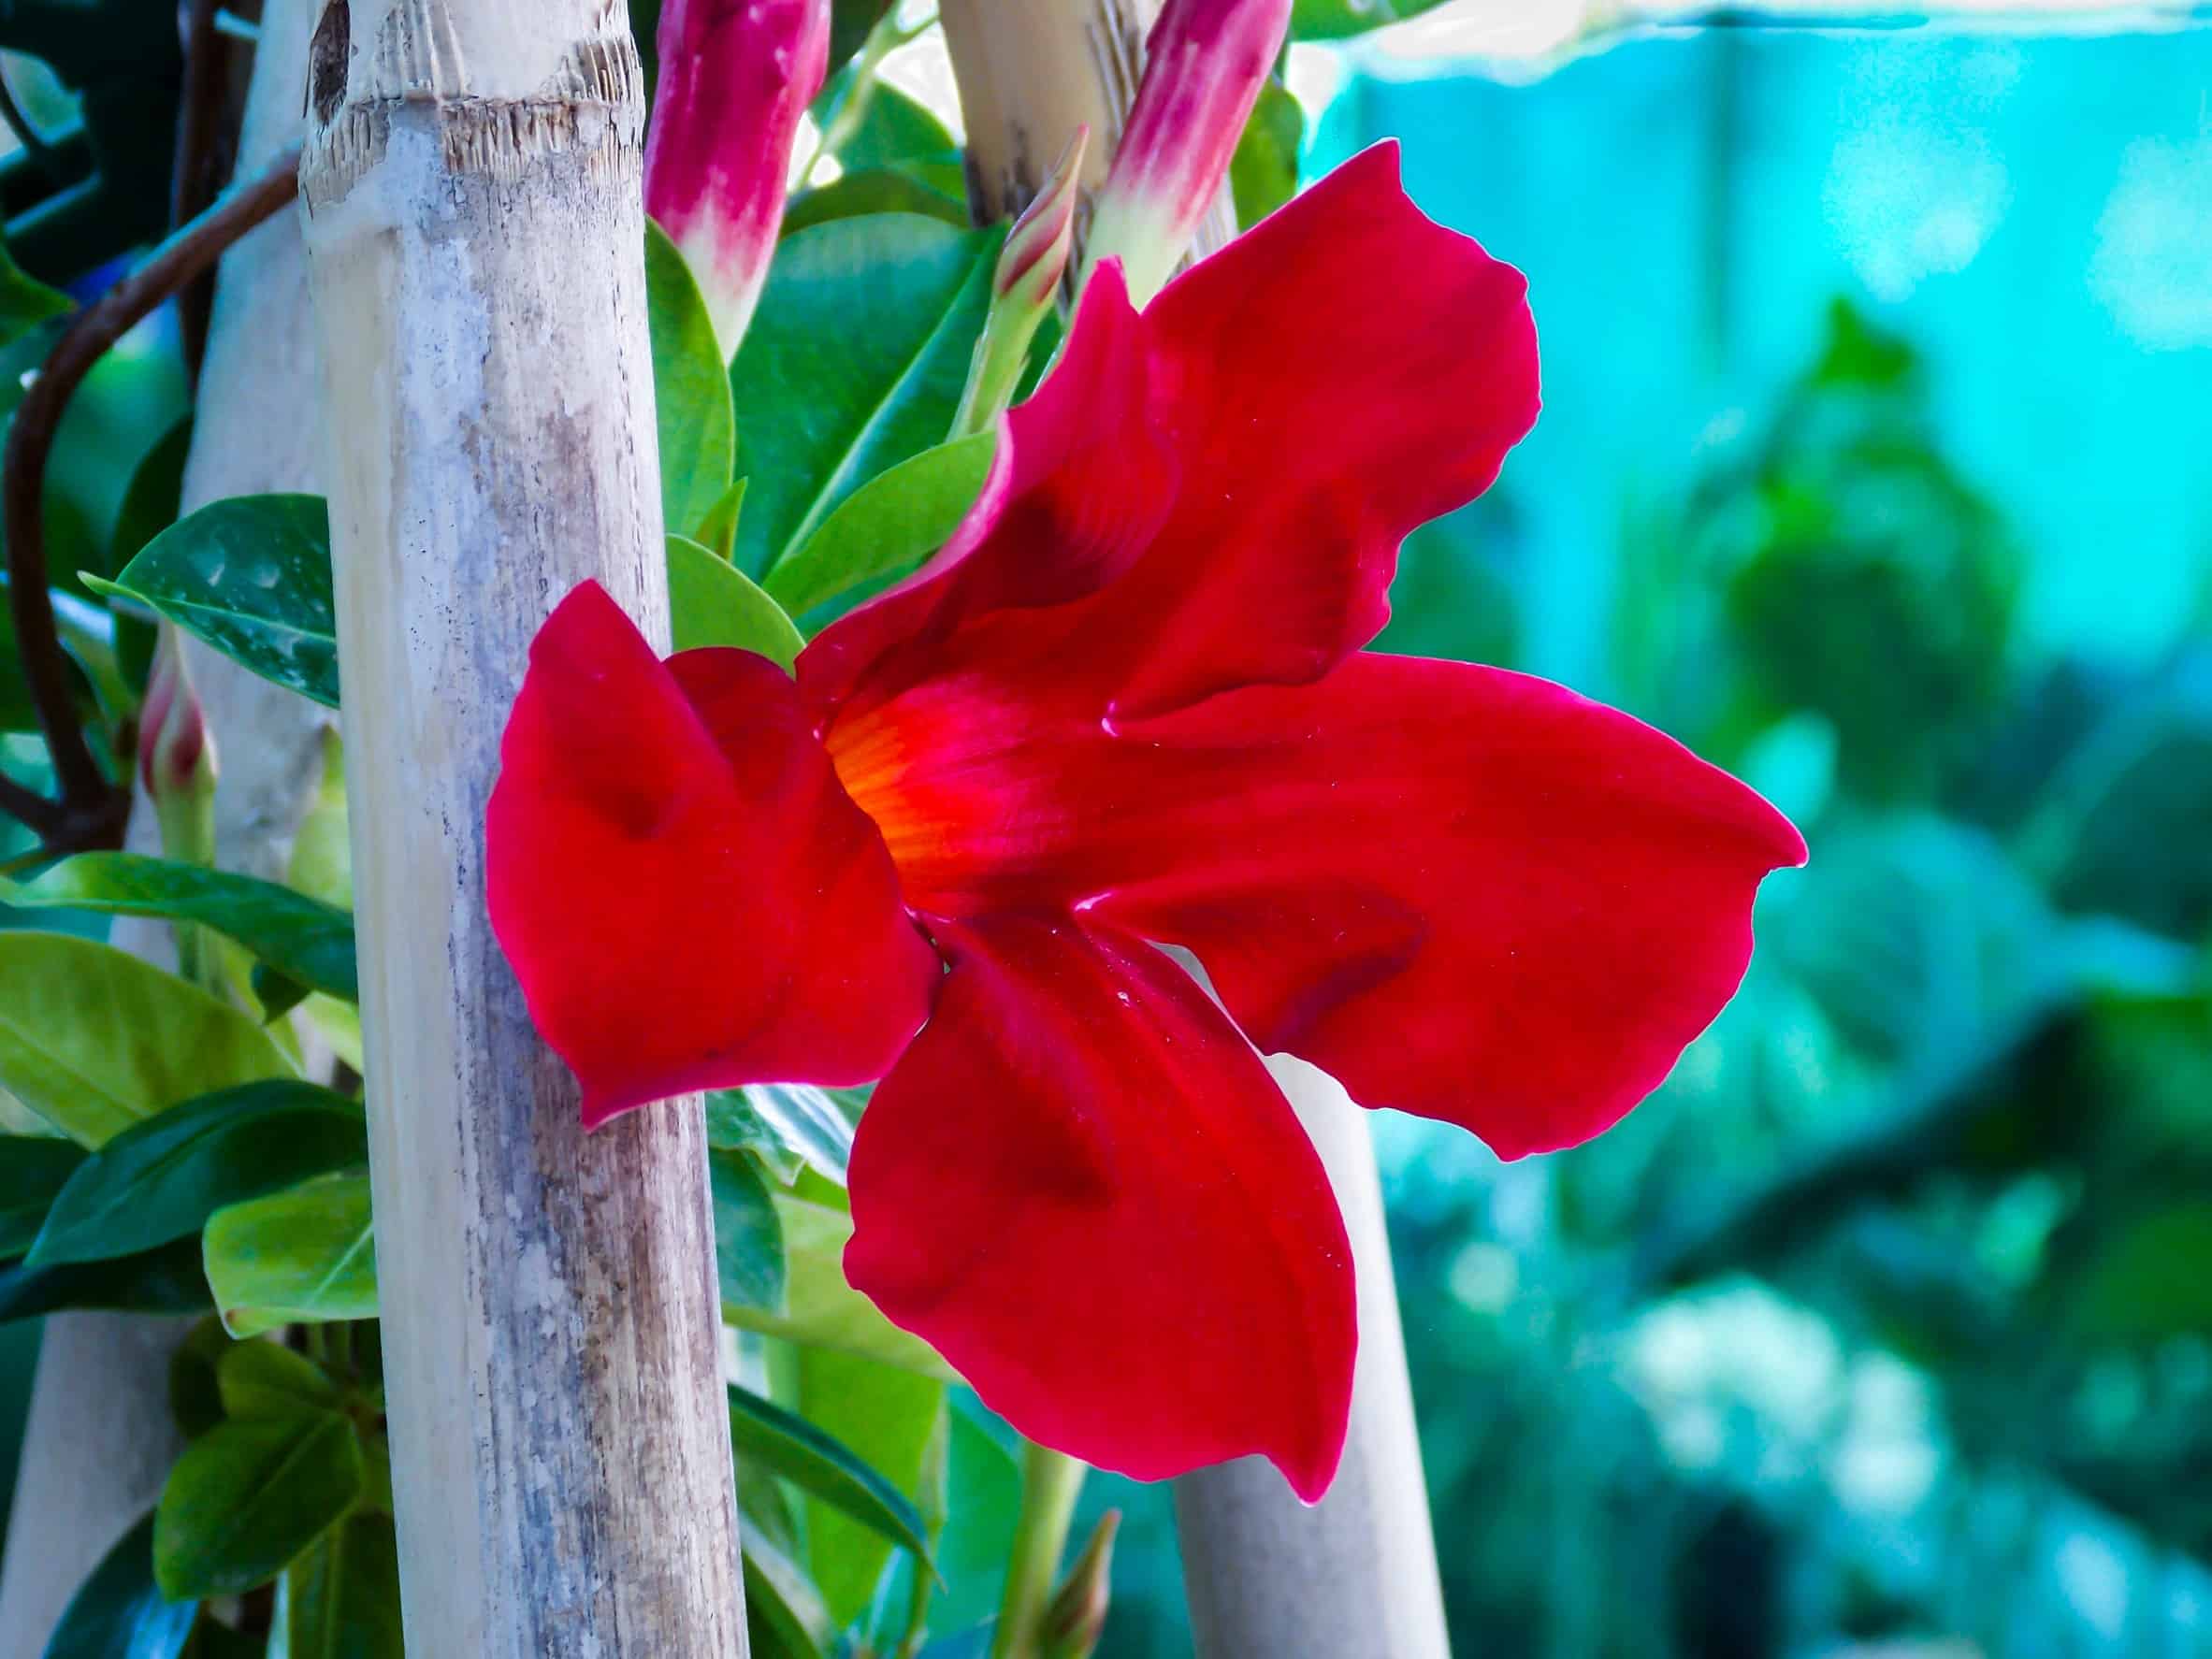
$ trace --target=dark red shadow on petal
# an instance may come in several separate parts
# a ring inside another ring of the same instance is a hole
[[[931,1022],[876,1092],[860,1124],[850,1170],[855,1233],[845,1260],[848,1277],[896,1322],[927,1339],[1023,1435],[1104,1467],[1150,1480],[1244,1453],[1265,1453],[1309,1502],[1325,1491],[1342,1451],[1357,1336],[1349,1243],[1319,1159],[1261,1061],[1187,974],[1150,946],[1090,934],[1073,923],[998,916],[939,935],[954,965]]]
[[[540,632],[502,742],[502,769],[486,810],[486,889],[491,919],[540,1032],[580,1078],[586,1126],[667,1095],[758,1080],[851,1084],[880,1076],[923,1020],[942,973],[935,955],[906,916],[882,840],[844,792],[802,714],[794,684],[767,660],[738,651],[688,652],[664,665],[597,583],[586,583],[559,605]]]

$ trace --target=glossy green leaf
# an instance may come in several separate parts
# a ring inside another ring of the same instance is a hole
[[[315,1542],[286,1569],[280,1584],[277,1618],[284,1640],[283,1659],[402,1659],[403,1648],[396,1531],[388,1515],[356,1511]]]
[[[252,1421],[296,1417],[337,1410],[342,1399],[338,1386],[315,1362],[271,1340],[256,1339],[235,1343],[221,1354],[216,1366],[218,1393],[225,1415],[232,1420]]]
[[[1231,166],[1231,180],[1239,226],[1247,229],[1288,202],[1296,192],[1305,123],[1301,105],[1278,80],[1265,82],[1234,154]]]
[[[50,1137],[11,1135],[0,1139],[0,1261],[11,1260],[27,1250],[45,1220],[52,1201],[88,1154],[73,1141]]]
[[[724,1303],[723,1317],[731,1325],[787,1339],[802,1347],[823,1347],[882,1361],[897,1367],[953,1380],[958,1376],[926,1343],[891,1324],[867,1298],[850,1287],[844,1276],[841,1255],[852,1231],[849,1216],[830,1207],[779,1193],[773,1198],[784,1236],[787,1275],[786,1307],[781,1314],[744,1304]]]
[[[725,559],[687,537],[670,536],[667,557],[674,648],[679,651],[707,646],[736,646],[769,657],[788,671],[805,643],[795,624],[775,600]]]
[[[709,1147],[749,1153],[759,1161],[768,1176],[779,1185],[788,1187],[805,1165],[785,1144],[782,1135],[760,1116],[745,1089],[710,1090],[704,1097],[703,1117]]]
[[[947,541],[973,505],[989,474],[997,442],[995,431],[985,431],[932,447],[887,469],[847,497],[791,555],[774,566],[766,579],[767,591],[792,614],[801,614],[860,584],[917,567]]]
[[[223,1421],[225,1415],[219,1380],[221,1362],[235,1345],[216,1316],[210,1315],[197,1321],[170,1357],[167,1378],[167,1394],[172,1416],[187,1439],[199,1437]]]
[[[282,1192],[222,1209],[210,1219],[203,1235],[206,1275],[227,1330],[239,1337],[259,1334],[282,1325],[374,1318],[376,1310],[376,1286],[369,1179],[364,1174],[325,1177]]]
[[[737,541],[737,562],[747,570],[766,571],[799,547],[845,498],[877,473],[945,440],[988,307],[991,269],[1004,231],[965,232],[909,213],[831,220],[783,240],[758,310],[730,373],[740,421],[740,460],[751,482]]]
[[[751,1659],[825,1659],[835,1648],[837,1630],[821,1597],[797,1564],[772,1541],[748,1529],[740,1535]]]
[[[832,1092],[810,1084],[748,1085],[741,1090],[712,1091],[707,1098],[708,1135],[712,1144],[759,1152],[795,1156],[836,1184],[844,1185],[854,1134],[854,1120]]]
[[[152,1548],[154,1518],[150,1514],[117,1541],[75,1594],[44,1648],[44,1659],[177,1659],[184,1651],[198,1611],[197,1601],[169,1601],[154,1583]]]
[[[175,1598],[242,1594],[272,1580],[352,1509],[362,1490],[364,1464],[352,1421],[338,1414],[224,1422],[189,1446],[170,1472],[155,1514],[152,1543],[154,1577],[164,1593]]]
[[[648,322],[654,373],[662,501],[668,528],[687,533],[696,529],[730,485],[735,449],[735,430],[726,360],[702,296],[679,250],[660,227],[647,222],[645,266]]]
[[[137,599],[254,671],[333,708],[340,705],[328,513],[323,498],[304,495],[268,495],[221,499],[190,514],[155,537],[111,583],[91,582],[94,588]]]
[[[187,1238],[140,1254],[96,1262],[36,1267],[23,1262],[0,1272],[0,1322],[65,1310],[94,1310],[139,1313],[183,1314],[202,1312],[209,1306],[210,1293],[195,1242]]]
[[[789,201],[781,230],[786,237],[831,220],[893,212],[923,215],[961,229],[971,222],[965,193],[953,194],[940,187],[933,173],[908,163],[849,170],[830,183],[802,192]]]
[[[732,1387],[729,1392],[732,1439],[739,1463],[762,1466],[884,1538],[926,1558],[929,1552],[920,1517],[909,1500],[847,1446],[805,1419],[744,1389]]]
[[[1294,0],[1290,32],[1292,39],[1337,39],[1352,36],[1419,15],[1441,4],[1444,0]]]
[[[358,994],[353,920],[347,913],[273,883],[189,863],[122,852],[92,852],[65,858],[27,883],[0,880],[0,901],[21,907],[57,906],[102,913],[151,916],[196,923],[226,934],[293,980],[352,1002]]]
[[[189,983],[106,945],[72,936],[31,931],[0,931],[0,1086],[60,1131],[91,1147],[175,1103],[240,1083],[296,1075],[293,1063],[272,1036],[249,1017]]]
[[[115,1135],[78,1169],[57,1197],[30,1255],[36,1264],[94,1260],[126,1254],[198,1233],[216,1209],[288,1189],[318,1176],[366,1164],[366,1121],[358,1104],[320,1086],[292,1079],[244,1085],[183,1102]]]
[[[709,1165],[718,1282],[722,1300],[778,1312],[785,1306],[786,1275],[780,1223],[767,1186],[745,1153],[710,1147]]]
[[[940,119],[910,94],[878,78],[873,81],[860,119],[834,152],[842,166],[854,171],[899,163],[958,154],[960,144]]]
[[[71,311],[76,306],[68,296],[26,273],[16,262],[4,241],[0,241],[0,346],[9,345],[40,324]]]
[[[944,1381],[849,1354],[817,1349],[799,1355],[799,1406],[806,1420],[850,1450],[882,1479],[904,1493],[916,1492],[947,1398]],[[809,1493],[805,1524],[812,1575],[834,1618],[843,1625],[867,1608],[892,1548],[878,1527],[868,1525],[817,1494]]]
[[[696,536],[690,538],[726,562],[731,557],[737,527],[741,518],[747,481],[742,478],[733,482],[702,521]]]

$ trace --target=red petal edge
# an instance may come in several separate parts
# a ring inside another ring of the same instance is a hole
[[[578,1075],[587,1128],[655,1099],[759,1080],[853,1084],[882,1075],[926,1017],[942,968],[903,909],[881,837],[846,795],[800,712],[795,685],[771,662],[736,650],[687,653],[665,665],[597,583],[585,583],[560,603],[539,633],[501,745],[501,771],[486,809],[486,890],[491,920],[540,1032]]]
[[[1341,1456],[1357,1338],[1350,1246],[1319,1158],[1261,1061],[1190,977],[1157,950],[1064,922],[999,916],[939,933],[953,964],[933,1020],[875,1094],[861,1120],[849,1172],[855,1232],[846,1256],[846,1276],[895,1322],[928,1340],[1023,1435],[1101,1466],[1149,1480],[1242,1454],[1265,1452],[1308,1502],[1323,1493]]]

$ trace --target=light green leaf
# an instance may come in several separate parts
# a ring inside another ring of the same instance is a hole
[[[918,1491],[930,1447],[947,1400],[944,1381],[847,1354],[816,1349],[800,1353],[799,1406],[806,1420],[850,1449],[851,1452],[904,1493]],[[837,1623],[847,1623],[866,1609],[892,1549],[879,1528],[869,1527],[817,1494],[809,1493],[805,1526],[813,1578]]]
[[[711,1147],[708,1155],[718,1280],[722,1301],[738,1303],[779,1312],[785,1307],[786,1272],[780,1225],[768,1188],[745,1153]]]
[[[24,272],[0,240],[0,346],[9,345],[40,324],[76,309],[68,296]]]
[[[745,520],[739,527],[736,561],[747,570],[765,571],[796,550],[848,495],[884,469],[945,440],[989,305],[990,275],[1004,231],[965,232],[908,213],[886,213],[833,220],[796,233],[782,241],[760,303],[731,370],[743,467],[750,480]]]
[[[235,1336],[253,1336],[286,1324],[370,1319],[376,1314],[376,1285],[369,1181],[365,1174],[325,1177],[282,1192],[222,1209],[210,1219],[203,1238],[206,1276],[227,1330]]]
[[[843,1249],[851,1233],[851,1218],[837,1210],[779,1192],[773,1200],[784,1235],[787,1270],[786,1310],[780,1314],[726,1301],[722,1318],[733,1326],[784,1338],[800,1346],[829,1348],[936,1378],[958,1380],[957,1374],[925,1342],[891,1324],[864,1295],[848,1286],[842,1266]]]
[[[9,1136],[0,1139],[0,1261],[9,1260],[26,1251],[43,1225],[54,1199],[87,1155],[84,1149],[70,1140],[42,1136]]]
[[[1294,0],[1290,34],[1292,39],[1318,40],[1348,37],[1417,16],[1441,4],[1444,0]]]
[[[794,1155],[838,1185],[845,1184],[855,1124],[832,1092],[810,1084],[747,1085],[743,1089],[712,1091],[705,1100],[710,1144],[758,1152],[765,1156]]]
[[[798,628],[775,600],[726,560],[687,537],[671,535],[667,556],[674,649],[680,651],[707,646],[733,646],[765,656],[788,671],[805,643]]]
[[[172,1602],[163,1595],[154,1581],[152,1550],[154,1520],[151,1514],[119,1539],[76,1593],[44,1648],[44,1659],[177,1659],[185,1650],[199,1609],[196,1600]]]
[[[920,1517],[910,1501],[848,1447],[819,1427],[743,1388],[729,1390],[732,1438],[738,1463],[765,1468],[878,1535],[926,1559],[929,1553]]]
[[[152,1542],[154,1576],[163,1592],[173,1599],[242,1594],[269,1581],[343,1517],[361,1494],[363,1480],[362,1454],[353,1424],[341,1415],[327,1414],[223,1423],[189,1446],[171,1470],[155,1514]]]
[[[1277,80],[1265,83],[1232,159],[1231,180],[1239,226],[1247,229],[1289,201],[1296,192],[1304,128],[1304,113],[1296,99]]]
[[[56,1198],[29,1258],[36,1265],[127,1255],[198,1233],[216,1210],[367,1162],[366,1123],[360,1107],[341,1095],[301,1080],[247,1084],[183,1102],[125,1130],[107,1142],[77,1170]]]
[[[248,1017],[195,986],[104,944],[59,933],[0,931],[0,1087],[80,1144],[96,1147],[121,1131],[180,1101],[247,1082],[296,1075],[295,1066],[270,1034]]]
[[[390,1517],[363,1510],[349,1516],[292,1563],[280,1581],[276,1619],[283,1641],[282,1659],[402,1659],[403,1644],[396,1532]]]
[[[769,593],[790,613],[799,615],[862,583],[916,567],[947,541],[974,503],[990,472],[997,440],[995,431],[985,431],[932,447],[885,470],[846,498],[797,550],[772,569],[765,582]]]
[[[822,1659],[835,1647],[837,1631],[820,1596],[795,1562],[756,1529],[745,1529],[740,1536],[751,1659]]]
[[[931,110],[896,86],[878,78],[872,80],[859,121],[836,149],[836,158],[845,169],[855,171],[923,159],[959,155],[959,141]]]
[[[693,540],[725,561],[732,555],[737,527],[741,519],[747,481],[742,478],[735,481],[716,502],[701,524]]]
[[[892,212],[922,215],[959,228],[967,228],[971,220],[964,192],[957,195],[941,189],[931,173],[907,163],[846,171],[830,183],[801,193],[788,203],[781,230],[787,237],[812,226],[837,219]]]
[[[726,359],[703,297],[679,250],[658,224],[647,222],[645,255],[647,312],[654,373],[662,500],[668,528],[687,533],[697,529],[730,487],[735,451],[735,431]]]
[[[253,1421],[295,1417],[337,1411],[341,1403],[340,1389],[325,1371],[311,1360],[272,1341],[256,1339],[237,1343],[222,1352],[216,1366],[218,1393],[225,1415],[231,1420]]]
[[[139,600],[256,672],[335,709],[340,698],[328,517],[323,498],[304,495],[268,495],[221,499],[190,514],[155,537],[110,584],[86,577],[93,588]]]
[[[275,884],[194,864],[122,852],[92,852],[65,858],[25,884],[0,879],[0,901],[20,907],[54,906],[110,914],[154,916],[200,924],[227,934],[288,978],[352,1002],[358,995],[353,920],[344,912]]]

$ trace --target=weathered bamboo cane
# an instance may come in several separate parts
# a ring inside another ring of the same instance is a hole
[[[600,0],[325,0],[311,51],[303,201],[328,390],[333,526],[381,1288],[406,1631],[411,1652],[499,1658],[743,1655],[745,1642],[701,1120],[673,1104],[584,1136],[573,1080],[538,1039],[485,917],[483,824],[502,729],[537,626],[575,583],[596,577],[652,636],[667,639],[668,612],[643,269],[638,65],[623,7]]]
[[[1361,1349],[1345,1459],[1329,1496],[1308,1509],[1264,1459],[1245,1459],[1177,1480],[1177,1509],[1193,1629],[1202,1659],[1250,1659],[1250,1655],[1327,1655],[1331,1659],[1440,1659],[1450,1652],[1377,1172],[1365,1114],[1325,1075],[1293,1060],[1269,1061],[1327,1165],[1353,1247],[1358,1277]],[[1078,123],[1093,130],[1086,184],[1101,182],[1117,137],[1142,67],[1142,36],[1158,8],[1156,0],[942,0],[942,16],[963,105],[977,218],[989,221],[1024,205]],[[1234,233],[1234,217],[1225,188],[1198,240],[1203,253]],[[1077,245],[1089,221],[1077,216]]]
[[[0,1589],[0,1659],[37,1659],[75,1589],[113,1542],[153,1501],[181,1444],[167,1400],[167,1358],[187,1325],[130,1314],[76,1313],[50,1317],[42,1339]],[[314,488],[320,462],[319,388],[297,222],[284,212],[245,238],[223,258],[183,492],[187,510],[232,495]],[[267,877],[282,873],[295,830],[320,777],[324,710],[188,639],[184,651],[224,766],[216,799],[218,862]],[[311,0],[266,0],[238,157],[238,177],[254,177],[298,137]],[[169,949],[166,925],[124,919],[111,933],[118,945],[160,960]],[[135,804],[130,845],[159,851],[152,811],[143,799]]]

